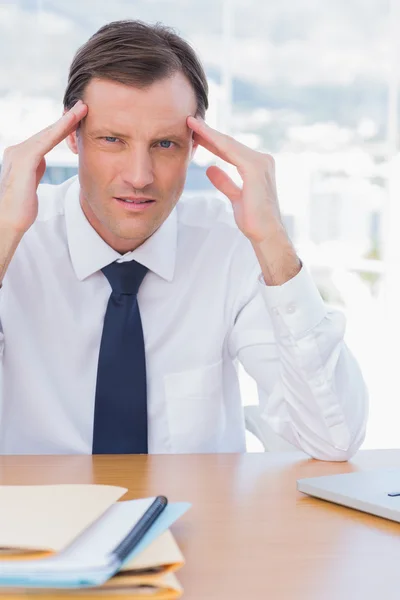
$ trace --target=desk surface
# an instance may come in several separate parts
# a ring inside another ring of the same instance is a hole
[[[126,486],[130,491],[123,499],[164,494],[172,501],[190,501],[194,506],[173,526],[172,530],[185,556],[186,564],[178,576],[185,590],[184,600],[256,600],[270,598],[276,600],[355,600],[399,599],[400,590],[400,524],[307,497],[296,491],[296,478],[400,466],[400,450],[361,451],[350,463],[327,463],[311,460],[301,453],[226,455],[135,456],[131,457],[51,456],[24,456],[0,457],[0,484],[98,483]],[[12,594],[14,600],[29,595]]]

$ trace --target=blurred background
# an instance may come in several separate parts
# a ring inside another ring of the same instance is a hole
[[[398,448],[400,441],[400,160],[398,141],[399,118],[400,0],[233,0],[0,0],[0,152],[51,123],[62,113],[62,101],[70,62],[77,48],[107,21],[131,18],[171,25],[194,46],[203,62],[210,82],[210,107],[207,118],[209,124],[260,151],[272,153],[276,161],[279,198],[286,227],[304,263],[308,266],[325,301],[347,314],[346,341],[358,359],[370,390],[370,420],[364,448]],[[76,173],[76,158],[63,143],[49,155],[45,182],[58,183]],[[216,160],[201,148],[188,172],[186,194],[216,194],[204,172]],[[241,382],[245,405],[257,404],[257,390],[253,381],[242,370]],[[261,450],[260,442],[249,433],[248,450]]]

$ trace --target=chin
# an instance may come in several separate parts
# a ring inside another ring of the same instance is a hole
[[[127,242],[131,241],[137,243],[141,243],[145,240],[152,235],[153,231],[145,230],[138,230],[134,230],[120,231],[116,237],[123,241]]]

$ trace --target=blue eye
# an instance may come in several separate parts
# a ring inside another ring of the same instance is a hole
[[[110,136],[106,136],[104,139],[108,142],[112,143],[118,140],[118,138]]]
[[[171,147],[172,142],[168,140],[162,140],[161,142],[160,140],[160,145],[162,145],[162,147],[167,149]],[[164,144],[169,144],[166,146],[162,144]]]

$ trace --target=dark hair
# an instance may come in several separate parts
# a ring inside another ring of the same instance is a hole
[[[151,25],[135,20],[125,20],[112,22],[102,27],[83,45],[77,50],[70,67],[68,82],[63,101],[65,109],[70,109],[83,95],[86,87],[93,77],[106,79],[145,89],[156,81],[166,78],[180,71],[185,75],[194,90],[197,101],[197,114],[203,118],[208,107],[208,85],[204,70],[193,48],[172,29],[159,23]]]

